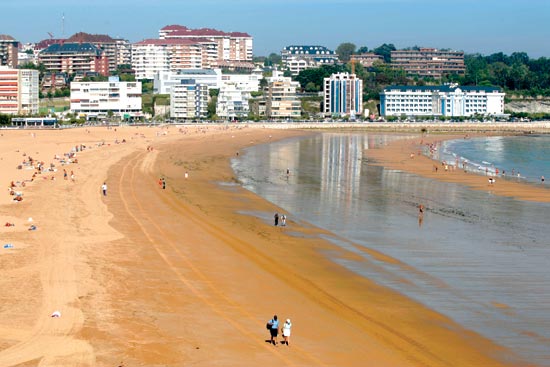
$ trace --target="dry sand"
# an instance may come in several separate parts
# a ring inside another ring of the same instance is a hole
[[[371,366],[502,366],[513,354],[402,295],[357,276],[326,260],[321,252],[366,262],[316,237],[324,231],[289,219],[287,228],[272,226],[272,212],[285,212],[237,185],[218,185],[236,181],[227,161],[243,147],[306,133],[297,131],[256,128],[189,127],[182,130],[126,127],[115,130],[100,128],[53,131],[3,131],[0,140],[0,182],[6,186],[5,195],[0,195],[0,223],[9,222],[16,226],[0,228],[1,244],[12,243],[13,249],[0,248],[0,366]],[[15,169],[28,155],[49,165],[55,154],[62,155],[79,143],[90,147],[77,155],[78,163],[62,166],[55,160],[57,172],[43,173],[21,189],[24,201],[14,202],[6,189],[12,181],[30,180],[33,170]],[[402,142],[385,149],[379,158],[392,167],[410,170],[429,176],[432,164],[421,156],[405,163],[412,143]],[[289,345],[268,345],[265,324],[276,312],[281,320],[291,318],[294,325]],[[75,171],[75,182],[63,179],[62,168]],[[108,186],[108,196],[102,196],[100,188],[104,180]],[[158,178],[166,177],[166,191],[159,187]],[[439,179],[460,180],[455,172]],[[30,216],[38,230],[27,231]],[[246,212],[262,213],[257,217],[238,213]],[[61,311],[61,318],[49,317],[55,311]],[[396,261],[381,254],[374,254],[380,259]],[[115,138],[127,142],[114,145]],[[515,196],[518,186],[509,188]]]

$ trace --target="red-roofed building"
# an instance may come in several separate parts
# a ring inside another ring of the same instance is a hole
[[[159,32],[159,38],[164,39],[196,39],[200,38],[207,39],[216,43],[217,62],[228,61],[248,62],[252,61],[253,55],[253,38],[249,34],[242,32],[225,32],[218,30],[209,28],[191,29],[184,26],[173,25],[162,28]]]
[[[172,71],[180,69],[195,69],[210,68],[210,63],[208,57],[208,49],[205,44],[206,40],[174,39],[148,39],[132,44],[132,66],[135,71],[136,80],[150,79],[154,79],[156,73],[163,71]]]

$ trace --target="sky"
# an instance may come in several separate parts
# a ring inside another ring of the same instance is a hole
[[[334,50],[342,42],[352,42],[358,47],[366,46],[372,49],[384,43],[393,43],[398,49],[413,46],[446,48],[487,55],[497,52],[526,52],[531,58],[550,57],[550,0],[314,0],[103,0],[2,0],[0,23],[0,34],[9,34],[21,42],[37,42],[48,37],[49,31],[57,38],[68,37],[77,32],[109,35],[114,38],[124,38],[134,42],[149,38],[158,38],[158,30],[166,25],[178,24],[193,28],[207,27],[227,31],[245,32],[254,37],[254,56],[266,56],[273,52],[278,54],[282,48],[289,45],[322,45]]]

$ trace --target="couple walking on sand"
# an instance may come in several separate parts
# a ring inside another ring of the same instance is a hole
[[[279,331],[279,323],[277,315],[273,315],[275,316],[270,320],[268,322],[266,326],[270,333],[270,338],[271,336],[270,343],[276,346],[277,342],[277,339]],[[283,344],[289,345],[289,338],[291,333],[291,329],[292,325],[290,319],[287,319],[283,325],[281,329],[281,333],[283,337],[282,345]]]
[[[282,226],[286,226],[286,215],[282,214],[282,215],[277,214],[279,213],[275,213],[274,218],[274,225],[277,226],[278,226],[280,219],[281,225]]]

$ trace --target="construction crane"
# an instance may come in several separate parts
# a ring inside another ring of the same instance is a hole
[[[52,38],[53,40],[54,36],[53,33],[49,32],[47,32],[51,40]]]

